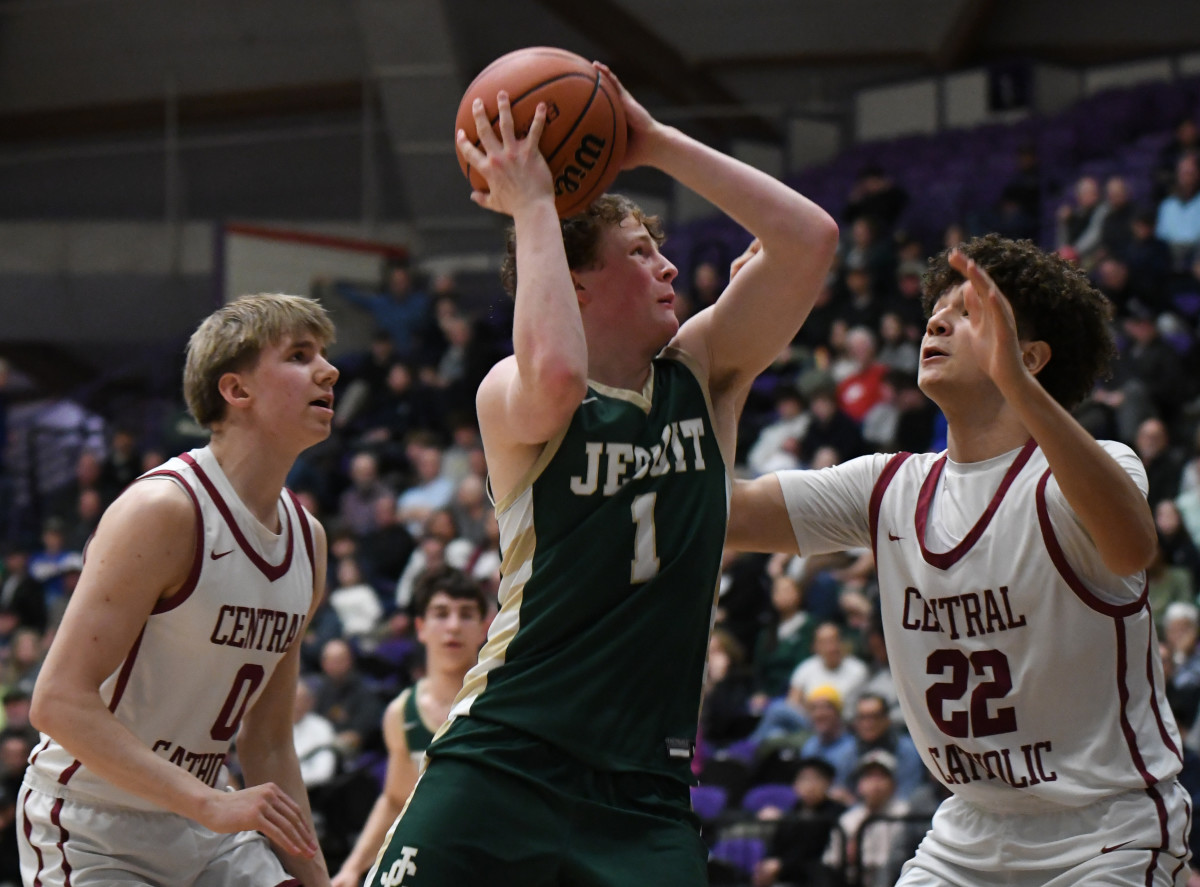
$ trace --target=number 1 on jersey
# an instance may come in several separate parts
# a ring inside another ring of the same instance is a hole
[[[631,564],[631,582],[636,584],[644,582],[654,577],[659,571],[660,563],[657,555],[654,510],[656,499],[656,492],[640,494],[634,498],[631,505],[632,518],[635,524],[634,555]]]

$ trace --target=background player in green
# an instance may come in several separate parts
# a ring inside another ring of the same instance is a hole
[[[383,720],[383,732],[388,751],[388,765],[383,788],[353,848],[332,881],[332,887],[358,887],[379,852],[388,829],[404,805],[416,781],[421,761],[434,732],[444,721],[470,667],[474,665],[486,631],[487,597],[479,585],[460,571],[447,567],[426,573],[418,583],[414,598],[416,633],[425,650],[425,676],[399,694],[386,708]]]
[[[479,388],[477,406],[504,551],[499,613],[448,721],[429,748],[425,769],[368,882],[386,887],[444,885],[704,885],[705,852],[687,795],[702,673],[726,523],[729,476],[739,411],[752,381],[794,337],[827,273],[837,241],[836,225],[823,210],[776,180],[659,123],[618,84],[630,130],[625,167],[653,166],[712,202],[758,238],[759,246],[718,301],[680,327],[673,309],[675,268],[660,252],[660,224],[628,201],[609,196],[559,226],[550,171],[536,148],[546,115],[540,107],[526,138],[515,136],[507,95],[499,93],[499,138],[476,103],[479,149],[459,134],[459,150],[487,180],[489,191],[471,194],[476,204],[513,217],[512,257],[516,266],[514,355],[496,365]]]

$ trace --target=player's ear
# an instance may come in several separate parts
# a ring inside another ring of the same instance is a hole
[[[1040,340],[1022,343],[1022,361],[1026,369],[1035,376],[1046,366],[1051,356],[1051,348],[1047,342]]]
[[[247,405],[252,395],[244,384],[241,374],[234,372],[225,372],[218,381],[218,389],[226,403],[235,408]]]
[[[572,270],[571,277],[577,298],[581,306],[586,304],[590,301],[591,297],[578,275]]]

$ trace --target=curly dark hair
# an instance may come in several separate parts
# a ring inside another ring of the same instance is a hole
[[[1037,376],[1043,387],[1060,404],[1069,410],[1088,396],[1097,381],[1108,376],[1110,363],[1117,355],[1112,327],[1113,307],[1110,301],[1092,285],[1085,273],[1056,254],[1044,251],[1028,240],[1010,240],[994,233],[971,239],[958,248],[985,270],[1012,305],[1021,339],[1045,341],[1051,348],[1051,358]],[[938,298],[965,280],[949,263],[949,249],[932,259],[923,277],[923,307],[928,318]]]
[[[665,237],[662,221],[658,216],[645,213],[635,202],[620,194],[604,194],[581,213],[561,220],[560,224],[569,268],[575,270],[593,267],[597,259],[597,249],[601,233],[610,228],[619,226],[626,217],[631,216],[645,227],[656,244],[661,247]],[[515,298],[517,280],[515,230],[509,224],[506,235],[506,253],[500,272],[502,285],[510,298]]]

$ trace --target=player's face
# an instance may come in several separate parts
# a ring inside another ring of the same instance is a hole
[[[678,329],[679,322],[674,310],[675,295],[673,282],[678,273],[677,269],[661,252],[644,225],[628,215],[619,226],[609,228],[601,235],[595,268],[575,272],[586,290],[594,296],[587,309],[590,313],[603,315],[606,319],[635,335],[644,330],[646,336],[660,341],[658,347],[666,344]]]
[[[975,357],[967,331],[969,322],[963,293],[970,283],[963,283],[947,291],[935,304],[927,323],[921,346],[918,383],[922,390],[936,402],[936,393],[943,390],[948,383],[973,383],[987,380]]]
[[[474,663],[486,635],[485,623],[477,602],[471,599],[458,599],[441,591],[432,596],[423,617],[417,619],[417,637],[424,645],[432,663],[445,663],[445,667],[468,667]]]
[[[264,348],[252,370],[245,374],[247,386],[258,402],[258,413],[262,427],[276,434],[299,437],[306,447],[325,439],[330,433],[333,416],[333,386],[340,372],[326,359],[324,344],[310,333],[300,332],[286,335],[279,341]]]

